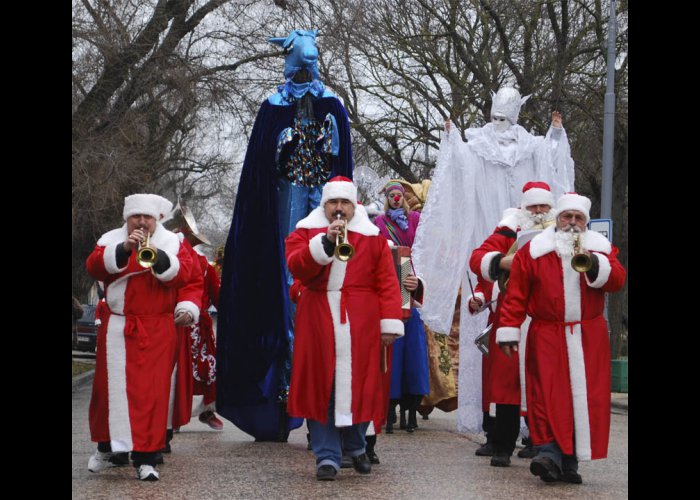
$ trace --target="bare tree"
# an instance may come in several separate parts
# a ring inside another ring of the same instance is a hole
[[[73,177],[73,265],[74,289],[83,294],[91,282],[84,272],[84,261],[100,234],[118,224],[123,197],[134,192],[154,191],[204,200],[218,193],[225,175],[232,167],[242,141],[231,141],[229,136],[242,135],[242,125],[249,121],[251,102],[259,97],[254,78],[270,80],[266,75],[257,74],[251,63],[280,56],[278,51],[265,44],[264,25],[280,11],[269,2],[217,0],[158,0],[135,2],[131,0],[73,0]],[[231,116],[246,116],[232,126]],[[243,68],[253,70],[252,74],[241,75]],[[223,148],[221,140],[224,135],[229,148]]]

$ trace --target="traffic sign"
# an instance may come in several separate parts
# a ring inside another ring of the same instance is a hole
[[[588,229],[590,229],[600,233],[608,239],[612,243],[612,219],[591,219],[588,225]]]

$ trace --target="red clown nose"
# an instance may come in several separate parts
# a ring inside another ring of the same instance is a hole
[[[401,196],[399,195],[395,195],[393,199],[396,203],[397,202],[401,199]]]

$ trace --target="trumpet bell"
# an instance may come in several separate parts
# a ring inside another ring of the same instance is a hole
[[[584,253],[580,253],[573,256],[571,261],[571,265],[573,269],[577,272],[581,273],[586,272],[590,270],[592,266],[592,260],[590,256]]]
[[[141,267],[147,268],[151,268],[155,263],[157,259],[157,254],[156,250],[152,247],[150,247],[150,234],[147,234],[145,241],[140,244],[138,249],[136,258],[138,263]]]
[[[337,259],[341,261],[346,262],[353,258],[355,252],[354,248],[351,244],[347,243],[342,243],[337,245],[335,249],[334,254]]]
[[[137,255],[137,261],[142,267],[147,268],[152,267],[155,263],[157,256],[156,252],[150,247],[143,247],[138,250]]]
[[[581,237],[578,233],[574,235],[574,254],[571,260],[571,266],[575,271],[580,273],[585,272],[591,269],[592,265],[592,259],[589,254],[584,253],[582,249]]]

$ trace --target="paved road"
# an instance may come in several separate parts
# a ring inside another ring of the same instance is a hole
[[[491,468],[487,458],[476,457],[474,453],[482,437],[456,433],[456,412],[444,413],[435,409],[428,421],[419,420],[419,429],[412,434],[397,430],[393,435],[379,435],[377,450],[382,464],[375,465],[370,475],[359,475],[351,469],[343,469],[335,482],[316,482],[313,454],[306,450],[305,426],[292,432],[288,443],[258,443],[227,421],[222,432],[213,431],[194,418],[173,440],[173,453],[165,457],[166,463],[160,467],[161,481],[153,483],[137,481],[134,467],[112,468],[96,475],[87,471],[87,460],[96,448],[90,441],[87,420],[91,383],[73,389],[72,481],[73,499],[136,499],[159,500],[194,499],[314,499],[318,498],[387,499],[413,499],[436,498],[459,499],[628,499],[628,417],[626,412],[613,412],[609,459],[583,463],[580,468],[585,484],[575,485],[562,483],[546,484],[530,474],[528,460],[514,458],[511,468]]]

